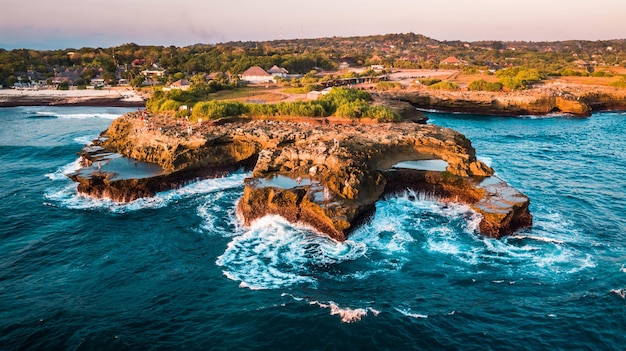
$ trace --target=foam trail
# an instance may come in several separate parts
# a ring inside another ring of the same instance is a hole
[[[240,286],[252,289],[276,289],[301,284],[315,285],[318,279],[310,272],[318,267],[323,267],[346,261],[356,260],[364,255],[366,250],[365,245],[356,243],[352,241],[338,242],[305,226],[290,223],[280,216],[273,215],[264,217],[256,221],[240,235],[234,237],[222,255],[217,258],[216,265],[223,267],[225,276],[232,280],[241,282]]]
[[[609,291],[619,296],[623,299],[626,299],[626,289],[613,289]]]
[[[109,211],[113,213],[121,213],[132,212],[152,208],[162,208],[174,201],[198,195],[221,191],[241,186],[247,174],[239,172],[224,178],[209,179],[197,182],[178,189],[162,192],[152,197],[142,198],[126,203],[116,202],[109,199],[98,199],[79,194],[76,189],[76,185],[73,183],[59,190],[50,190],[43,196],[47,199],[59,203],[61,207],[80,210],[102,210]]]
[[[99,118],[113,120],[119,117],[122,114],[112,113],[103,113],[99,112],[93,113],[62,113],[47,111],[37,111],[36,114],[42,116],[53,117],[61,119],[80,119]]]
[[[397,308],[396,306],[395,310],[399,312],[405,316],[417,319],[424,319],[428,318],[428,315],[413,313],[406,309]]]
[[[81,167],[80,163],[81,159],[77,158],[76,160],[57,169],[55,172],[46,174],[44,176],[51,180],[67,180],[67,174],[71,173],[80,169]]]
[[[322,308],[326,308],[330,309],[330,314],[340,316],[342,323],[354,323],[360,321],[364,316],[368,315],[368,309],[359,308],[353,309],[348,307],[342,308],[332,301],[328,303],[322,303],[317,301],[313,301],[309,303],[312,305],[317,305]],[[378,315],[379,311],[371,309],[374,315]]]
[[[87,145],[91,144],[94,140],[98,138],[98,135],[96,134],[92,135],[84,136],[74,138],[73,141],[81,145]]]

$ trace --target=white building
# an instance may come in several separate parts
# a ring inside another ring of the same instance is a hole
[[[286,78],[289,72],[284,68],[279,67],[276,65],[275,65],[267,71],[267,73],[274,77]]]
[[[271,75],[260,67],[254,66],[248,69],[240,75],[240,80],[250,83],[268,83],[274,81],[273,76]]]

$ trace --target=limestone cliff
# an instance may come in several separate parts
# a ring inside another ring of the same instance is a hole
[[[268,214],[278,214],[292,221],[306,223],[338,240],[344,240],[357,223],[373,210],[375,202],[393,187],[418,188],[428,184],[429,191],[447,201],[461,201],[471,205],[486,218],[480,229],[488,235],[499,236],[531,224],[531,218],[528,212],[528,198],[521,194],[505,199],[481,184],[480,180],[493,176],[493,170],[477,160],[471,143],[462,134],[445,128],[408,122],[372,124],[349,123],[333,124],[318,120],[314,123],[252,120],[232,120],[214,123],[194,124],[162,116],[155,116],[132,113],[115,120],[96,142],[82,153],[86,166],[93,170],[93,163],[109,153],[118,153],[140,161],[161,165],[162,173],[142,179],[116,180],[114,175],[107,175],[107,167],[91,172],[78,172],[70,176],[79,183],[79,191],[94,196],[112,198],[119,201],[128,201],[178,186],[191,179],[219,176],[241,167],[253,167],[251,179],[246,180],[244,194],[238,205],[238,210],[246,224]],[[417,170],[402,170],[403,180],[397,178],[398,170],[393,167],[401,161],[440,160],[446,167],[434,173]],[[503,189],[513,189],[502,183]]]
[[[441,91],[425,88],[409,89],[380,94],[386,98],[399,100],[408,102],[419,108],[451,112],[483,114],[508,116],[531,115],[544,115],[552,113],[564,113],[582,117],[590,116],[592,111],[617,109],[626,109],[626,90],[609,87],[577,85],[573,84],[545,83],[534,88],[522,91],[506,92],[490,92],[461,90],[455,91]]]

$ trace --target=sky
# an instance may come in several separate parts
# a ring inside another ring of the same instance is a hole
[[[260,41],[264,40],[355,36],[412,32],[440,40],[480,41],[485,40],[555,41],[560,40],[605,40],[626,38],[626,0],[377,0],[319,0],[309,1],[287,0],[18,0],[0,0],[0,48],[8,49],[23,48],[43,50],[88,47],[110,47],[128,43],[143,45],[183,46],[201,43],[212,44],[230,41]]]

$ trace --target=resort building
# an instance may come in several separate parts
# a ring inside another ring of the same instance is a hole
[[[273,76],[258,66],[253,66],[248,69],[240,75],[240,80],[250,83],[269,83],[274,81]]]
[[[191,87],[192,83],[184,79],[181,79],[169,85],[170,89],[176,89],[185,91],[189,89]]]
[[[274,77],[286,78],[289,72],[284,68],[279,67],[276,65],[275,65],[267,71],[267,73]]]
[[[447,65],[458,66],[463,64],[463,61],[460,60],[453,56],[451,56],[440,62],[441,65]]]

